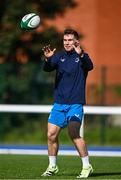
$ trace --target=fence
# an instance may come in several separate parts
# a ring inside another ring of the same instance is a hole
[[[0,108],[0,112],[12,112],[16,113],[20,112],[27,113],[49,113],[52,107],[51,105],[2,105],[1,103]],[[115,115],[113,114],[121,115],[121,107],[119,106],[84,106],[84,113],[87,114],[93,114],[112,115],[110,114]]]
[[[0,108],[0,112],[3,113],[3,112],[6,113],[49,113],[51,110],[52,106],[50,105],[2,105],[1,103]],[[0,148],[0,153],[19,154],[47,154],[47,147],[42,147],[42,151],[41,149],[40,151],[41,147],[30,147],[26,149],[26,147],[14,146],[7,146],[1,145]],[[119,105],[118,107],[112,106],[84,106],[84,114],[101,115],[121,115],[121,108]],[[90,155],[105,156],[103,155],[110,156],[121,156],[121,148],[118,148],[114,150],[113,149],[105,148],[107,149],[101,147],[100,150],[98,147],[97,151],[95,148],[91,148],[90,151]],[[74,149],[70,149],[72,150],[68,151],[67,152],[68,148],[66,149],[62,149],[60,152],[60,154],[68,154],[72,155],[77,154]],[[83,132],[84,128],[83,123],[80,131],[81,136],[83,136]]]

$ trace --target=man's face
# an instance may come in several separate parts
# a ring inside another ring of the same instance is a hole
[[[63,44],[66,51],[70,51],[73,50],[73,46],[77,40],[75,38],[73,34],[67,34],[63,36]]]

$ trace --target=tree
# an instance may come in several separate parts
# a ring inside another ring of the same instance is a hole
[[[42,62],[40,60],[43,54],[41,50],[46,43],[50,43],[57,47],[57,49],[61,49],[60,41],[61,35],[59,32],[57,32],[55,27],[51,27],[47,29],[43,29],[43,31],[38,33],[35,31],[25,31],[20,28],[20,22],[22,17],[27,13],[34,12],[40,15],[42,20],[41,27],[44,23],[44,19],[49,18],[54,19],[55,15],[61,13],[62,15],[67,7],[73,8],[77,4],[72,0],[52,0],[54,1],[48,0],[32,0],[28,1],[22,0],[5,0],[0,2],[1,3],[0,10],[0,25],[1,29],[0,34],[0,61],[2,72],[0,79],[1,80],[0,103],[41,103],[46,102],[50,103],[51,99],[47,100],[47,95],[50,90],[47,90],[47,92],[42,91],[42,87],[46,86],[46,88],[53,87],[46,84],[52,84],[52,79],[53,73],[46,76],[42,70],[41,72]],[[45,76],[49,77],[45,81]],[[42,92],[42,95],[39,93]]]

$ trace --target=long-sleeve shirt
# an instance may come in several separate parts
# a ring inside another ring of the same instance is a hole
[[[55,70],[56,70],[55,86],[54,93],[54,101],[55,103],[64,104],[84,104],[86,103],[85,92],[86,79],[89,71],[93,69],[93,64],[88,54],[86,53],[84,53],[84,55],[81,59],[80,55],[73,50],[74,51],[69,52],[63,51],[55,54],[49,58],[47,59],[49,60],[45,61],[43,69],[48,72]]]

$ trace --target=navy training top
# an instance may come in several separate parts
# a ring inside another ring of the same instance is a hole
[[[70,52],[63,51],[55,54],[49,58],[48,59],[44,64],[43,70],[49,72],[55,70],[56,70],[55,86],[54,95],[54,101],[55,103],[64,104],[84,104],[86,103],[85,92],[86,79],[88,72],[89,71],[93,69],[93,64],[90,58],[87,53],[84,53],[84,56],[81,58],[79,54],[74,50]]]

